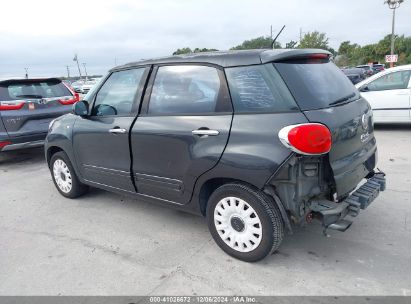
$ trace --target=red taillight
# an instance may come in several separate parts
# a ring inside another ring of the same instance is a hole
[[[61,99],[59,99],[59,102],[63,105],[70,105],[76,103],[80,98],[78,93],[74,93],[74,96],[68,96]]]
[[[24,106],[25,102],[26,101],[17,100],[19,101],[0,101],[0,110],[6,111],[7,110],[19,110]]]
[[[0,141],[0,149],[1,149],[10,144],[12,143],[8,141]]]
[[[326,59],[330,56],[327,54],[311,54],[306,58],[313,59]]]
[[[279,137],[282,143],[289,148],[294,151],[300,154],[309,155],[316,155],[328,153],[330,151],[332,143],[331,134],[329,130],[325,125],[317,123],[306,123],[308,124],[303,124],[287,126],[280,130]]]

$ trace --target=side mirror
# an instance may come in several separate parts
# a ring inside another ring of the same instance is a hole
[[[370,91],[368,85],[365,85],[361,87],[359,91],[362,92],[366,92]]]
[[[74,115],[79,115],[77,116],[85,117],[89,115],[89,106],[88,102],[84,100],[80,100],[73,105],[73,109],[72,111]]]

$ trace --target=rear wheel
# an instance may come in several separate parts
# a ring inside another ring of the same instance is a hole
[[[51,157],[50,166],[51,173],[53,181],[60,194],[68,198],[75,198],[84,194],[88,189],[88,187],[80,182],[77,177],[69,159],[65,153],[61,151],[56,153]]]
[[[217,244],[228,254],[243,261],[252,262],[260,260],[272,253],[280,246],[284,235],[284,224],[280,213],[277,207],[269,201],[266,195],[246,185],[235,183],[220,186],[210,197],[207,208],[207,218],[209,230]]]

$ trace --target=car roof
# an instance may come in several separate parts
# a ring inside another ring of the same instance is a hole
[[[330,52],[320,49],[275,49],[271,50],[263,49],[259,49],[255,50],[220,51],[210,52],[192,53],[188,54],[171,56],[154,59],[144,60],[133,62],[113,68],[111,71],[129,68],[132,67],[142,66],[155,64],[196,63],[217,65],[223,67],[227,67],[251,65],[259,64],[287,59],[293,57],[297,57],[312,54],[324,54],[331,55]]]

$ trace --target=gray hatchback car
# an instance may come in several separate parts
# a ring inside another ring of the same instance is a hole
[[[101,83],[82,100],[75,104],[73,114],[62,116],[51,123],[45,146],[46,157],[56,189],[65,197],[74,198],[84,194],[90,186],[128,195],[152,203],[158,203],[205,216],[211,233],[217,244],[228,254],[245,261],[257,261],[272,253],[280,246],[286,231],[292,232],[292,225],[305,225],[318,218],[324,228],[344,231],[352,224],[352,219],[370,204],[385,187],[385,174],[376,170],[377,150],[370,107],[349,80],[330,60],[330,53],[322,50],[282,49],[203,53],[169,57],[131,63],[112,69]]]
[[[0,81],[0,151],[6,151],[39,146],[44,145],[44,140],[47,134],[49,124],[53,119],[70,112],[73,104],[79,100],[79,95],[75,93],[59,79],[55,78],[46,78],[42,79],[13,79]]]

